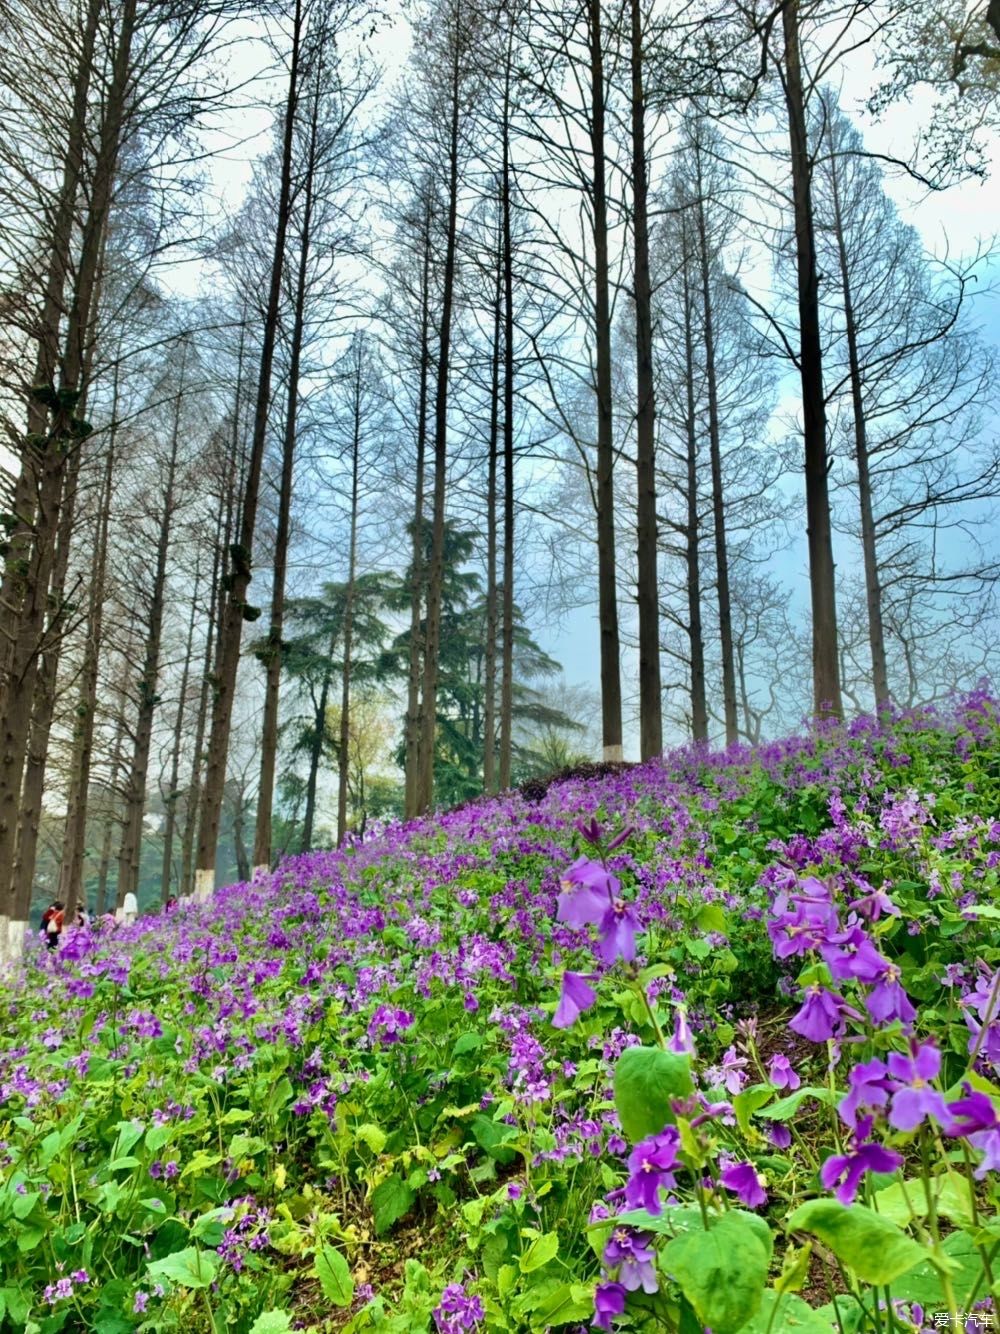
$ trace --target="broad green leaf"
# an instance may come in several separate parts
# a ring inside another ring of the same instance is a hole
[[[773,1097],[773,1088],[767,1084],[759,1084],[745,1090],[733,1098],[733,1108],[739,1125],[744,1134],[748,1134],[750,1129],[750,1117],[767,1103]]]
[[[396,1221],[404,1216],[412,1206],[415,1198],[412,1190],[399,1177],[391,1176],[381,1183],[372,1193],[371,1200],[376,1232],[380,1235],[387,1231]]]
[[[291,1329],[291,1318],[286,1312],[270,1311],[261,1314],[250,1328],[249,1334],[284,1334]]]
[[[15,1218],[22,1221],[28,1217],[40,1197],[40,1191],[30,1191],[22,1195],[15,1193],[13,1197],[12,1210]]]
[[[836,1097],[840,1098],[840,1094],[831,1094],[831,1089],[819,1087],[805,1087],[797,1090],[760,1111],[760,1115],[769,1119],[779,1121],[786,1121],[792,1118],[807,1097],[828,1104]]]
[[[189,1247],[156,1261],[152,1262],[146,1267],[151,1278],[165,1278],[171,1283],[190,1289],[200,1289],[209,1287],[214,1280],[220,1263],[218,1255],[213,1251],[204,1250],[196,1247]]]
[[[768,1288],[763,1294],[759,1311],[744,1328],[744,1334],[831,1334],[831,1323],[794,1293],[780,1293]]]
[[[476,1032],[469,1032],[459,1036],[455,1042],[452,1051],[452,1059],[478,1049],[484,1041],[482,1035]]]
[[[533,1328],[547,1328],[590,1320],[594,1312],[593,1286],[580,1283],[564,1283],[547,1295],[541,1303],[533,1308]]]
[[[721,1217],[709,1231],[690,1231],[669,1241],[662,1254],[662,1267],[675,1279],[703,1325],[711,1328],[714,1334],[736,1334],[758,1310],[767,1279],[770,1251],[763,1241],[760,1229],[749,1221],[751,1216],[734,1212]]]
[[[614,1223],[622,1223],[634,1228],[670,1236],[694,1228],[703,1229],[703,1222],[700,1210],[695,1206],[668,1206],[658,1215],[654,1215],[645,1210],[639,1209],[628,1211],[615,1216]],[[595,1227],[607,1227],[608,1223],[600,1223]]]
[[[169,1124],[153,1124],[146,1133],[145,1140],[145,1146],[149,1152],[155,1154],[167,1144],[171,1137],[173,1130]]]
[[[873,1204],[879,1215],[904,1226],[916,1218],[925,1218],[929,1210],[923,1182],[918,1179],[910,1179],[904,1183],[896,1182],[875,1194]],[[969,1183],[965,1178],[951,1173],[933,1179],[936,1213],[961,1224],[971,1222],[972,1204]]]
[[[806,1231],[822,1240],[842,1263],[851,1269],[864,1281],[881,1285],[891,1283],[926,1256],[926,1249],[909,1237],[893,1222],[860,1205],[845,1206],[832,1199],[819,1199],[802,1204],[786,1221],[787,1231]]]
[[[559,1245],[558,1236],[555,1232],[549,1232],[534,1238],[519,1259],[519,1268],[523,1274],[530,1273],[540,1268],[547,1263],[557,1254]]]
[[[381,1154],[387,1141],[387,1135],[380,1127],[372,1123],[365,1123],[355,1129],[355,1139],[365,1144],[371,1152],[377,1155]]]
[[[941,1244],[940,1258],[949,1266],[951,1281],[957,1301],[961,1307],[966,1304],[982,1273],[982,1261],[973,1241],[965,1232],[957,1231],[948,1235]],[[924,1248],[920,1248],[924,1258],[921,1262],[901,1275],[892,1285],[893,1298],[919,1303],[929,1310],[943,1309],[944,1296],[941,1284],[941,1275]]]
[[[631,1047],[623,1051],[616,1064],[614,1076],[615,1104],[624,1133],[634,1144],[660,1132],[668,1122],[674,1119],[670,1104],[672,1099],[688,1096],[693,1090],[689,1057],[649,1047]]]
[[[348,1307],[352,1301],[354,1290],[354,1284],[346,1258],[337,1248],[324,1244],[316,1255],[314,1263],[315,1271],[320,1281],[324,1296],[337,1307]]]

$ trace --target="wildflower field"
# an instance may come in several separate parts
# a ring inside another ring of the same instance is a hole
[[[711,755],[690,751],[593,779],[571,779],[379,832],[360,846],[288,860],[269,878],[110,932],[71,932],[55,957],[36,947],[23,970],[0,983],[0,1330],[276,1334],[289,1329],[413,1332],[617,1329],[722,1334],[901,1334],[912,1329],[991,1329],[1000,1288],[1000,1082],[1000,903],[1000,727],[996,703],[978,694],[942,710],[852,723],[758,749]]]

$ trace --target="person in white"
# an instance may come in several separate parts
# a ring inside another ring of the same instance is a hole
[[[121,914],[123,922],[127,925],[134,923],[138,914],[138,904],[136,895],[130,891],[125,894],[122,904]]]

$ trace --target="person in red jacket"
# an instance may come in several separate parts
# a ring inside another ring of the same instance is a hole
[[[64,924],[64,905],[62,901],[56,899],[43,915],[42,920],[42,929],[44,933],[46,946],[51,950],[55,949],[58,945]]]

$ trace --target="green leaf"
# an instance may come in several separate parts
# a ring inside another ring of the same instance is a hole
[[[250,1328],[249,1334],[284,1334],[291,1329],[291,1316],[284,1312],[270,1311],[261,1314]]]
[[[693,1090],[689,1057],[649,1047],[633,1047],[625,1049],[616,1063],[614,1078],[615,1104],[624,1133],[634,1144],[660,1132],[666,1124],[674,1119],[670,1104],[672,1099],[688,1096]]]
[[[714,1334],[736,1334],[758,1310],[767,1279],[770,1253],[757,1224],[767,1225],[749,1215],[734,1211],[717,1220],[709,1231],[691,1231],[669,1241],[662,1254],[662,1267],[675,1279],[703,1325],[711,1328]]]
[[[643,1209],[631,1210],[615,1216],[614,1222],[624,1224],[637,1229],[670,1236],[695,1228],[703,1229],[703,1222],[701,1213],[697,1206],[667,1206],[660,1215],[654,1215]],[[606,1224],[596,1224],[596,1228],[606,1227]]]
[[[380,1127],[372,1123],[365,1123],[355,1129],[355,1139],[365,1144],[371,1152],[377,1155],[381,1154],[387,1141],[387,1135]]]
[[[337,1248],[324,1244],[316,1255],[314,1263],[315,1272],[319,1278],[324,1295],[336,1307],[348,1307],[352,1301],[354,1290],[354,1284],[346,1258]]]
[[[698,912],[695,920],[699,929],[707,933],[712,932],[720,934],[726,934],[727,930],[726,914],[719,903],[710,903],[702,906]]]
[[[13,1198],[12,1211],[15,1218],[22,1221],[30,1214],[36,1203],[40,1198],[40,1191],[31,1191],[22,1195],[14,1193]]]
[[[840,1098],[840,1093],[832,1094],[830,1089],[819,1087],[807,1087],[799,1089],[760,1111],[760,1115],[772,1120],[781,1121],[786,1121],[792,1118],[806,1098],[811,1098],[829,1105],[834,1097]]]
[[[927,1197],[923,1182],[918,1179],[910,1179],[904,1183],[896,1182],[875,1194],[873,1203],[878,1214],[904,1227],[915,1218],[925,1218],[928,1212]],[[972,1201],[970,1188],[967,1179],[950,1172],[949,1174],[932,1179],[936,1213],[960,1224],[970,1222],[972,1217]]]
[[[483,1036],[477,1032],[469,1032],[459,1036],[455,1042],[452,1051],[452,1059],[478,1049],[484,1042]]]
[[[768,1288],[763,1294],[759,1311],[745,1327],[744,1334],[831,1334],[831,1323],[801,1298],[792,1293],[780,1293]]]
[[[533,1309],[533,1319],[532,1324],[534,1328],[545,1328],[590,1320],[594,1312],[593,1286],[580,1283],[565,1283],[547,1295],[543,1301]]]
[[[204,1250],[197,1247],[188,1247],[146,1266],[151,1278],[166,1278],[169,1282],[190,1289],[200,1289],[209,1287],[214,1280],[220,1263],[218,1255],[213,1251]]]
[[[860,1205],[846,1207],[835,1200],[821,1199],[805,1203],[793,1212],[786,1222],[786,1230],[809,1232],[823,1241],[842,1263],[851,1268],[863,1281],[882,1285],[890,1283],[922,1260],[927,1254],[926,1249],[909,1237],[893,1222]]]
[[[750,1117],[767,1103],[773,1095],[773,1088],[765,1083],[748,1088],[733,1098],[733,1108],[739,1125],[744,1134],[748,1134],[750,1129]]]
[[[944,1238],[938,1258],[948,1264],[956,1300],[960,1306],[965,1306],[982,1273],[982,1260],[971,1237],[960,1231],[955,1231]],[[944,1299],[940,1273],[926,1249],[920,1248],[924,1257],[921,1263],[908,1270],[892,1283],[893,1297],[910,1302],[917,1302],[931,1309],[940,1309]]]
[[[548,1232],[534,1238],[519,1259],[519,1268],[524,1275],[539,1269],[557,1255],[559,1246],[558,1235],[554,1232]]]
[[[381,1235],[408,1212],[414,1201],[414,1193],[399,1177],[391,1176],[381,1183],[372,1193],[371,1202],[374,1218],[376,1233]]]

